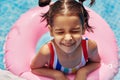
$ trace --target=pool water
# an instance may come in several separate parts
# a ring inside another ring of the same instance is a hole
[[[3,47],[7,33],[9,32],[11,27],[14,23],[20,16],[20,15],[24,13],[31,8],[36,7],[34,6],[38,6],[38,0],[13,0],[15,1],[11,0],[0,0],[0,69],[5,69],[4,66],[4,59],[3,61],[4,54],[3,56],[4,52],[3,49],[4,49]],[[90,8],[92,9],[97,13],[104,19],[106,20],[106,21],[110,26],[114,33],[116,37],[117,42],[119,51],[119,57],[120,55],[120,0],[96,0],[96,4],[92,7]],[[114,78],[114,80],[119,80],[120,78],[120,69],[119,67],[119,71],[118,73]],[[87,5],[89,0],[85,2],[86,7]],[[120,68],[120,65],[119,66]]]

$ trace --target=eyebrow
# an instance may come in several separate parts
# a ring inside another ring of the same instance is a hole
[[[63,29],[55,29],[55,31],[63,31]]]
[[[81,28],[79,27],[75,27],[71,28],[71,30],[79,30]],[[55,31],[64,31],[64,29],[58,28],[56,28]]]
[[[74,27],[76,28],[72,28],[73,31],[73,29],[76,30],[81,28],[79,27]]]

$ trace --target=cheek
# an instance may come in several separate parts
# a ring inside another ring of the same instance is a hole
[[[60,36],[54,36],[54,40],[57,42],[60,42],[62,39],[62,37]]]
[[[77,46],[81,43],[82,37],[81,35],[76,35],[74,39],[75,39]]]
[[[74,35],[74,39],[77,40],[81,40],[82,36],[83,35],[81,35],[77,34],[79,35]]]

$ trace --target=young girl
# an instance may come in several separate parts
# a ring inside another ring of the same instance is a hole
[[[100,65],[100,58],[98,54],[98,51],[96,42],[92,40],[83,37],[83,36],[86,30],[90,32],[90,31],[93,32],[92,28],[88,23],[89,16],[88,13],[82,3],[86,0],[79,0],[79,2],[78,2],[74,0],[59,0],[54,3],[55,4],[50,5],[50,9],[49,10],[43,17],[47,20],[49,30],[52,37],[54,37],[53,40],[50,41],[43,46],[42,47],[39,51],[38,53],[33,60],[31,64],[31,69],[33,73],[42,76],[44,76],[53,78],[55,80],[69,80],[66,76],[65,74],[74,74],[76,75],[74,80],[86,80],[87,75],[91,72],[98,68]],[[42,0],[39,5],[42,6],[46,5],[51,0]],[[90,6],[91,5],[94,3],[94,0],[91,0]]]

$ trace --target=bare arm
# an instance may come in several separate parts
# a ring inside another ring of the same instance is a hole
[[[32,61],[30,66],[31,68],[32,73],[36,74],[36,75],[49,77],[54,79],[55,80],[60,80],[58,79],[62,80],[60,79],[64,80],[68,80],[66,76],[61,72],[57,70],[50,69],[46,66],[44,65],[47,64],[50,59],[50,54],[48,53],[50,53],[49,49],[47,45],[44,45],[40,50],[38,54],[36,55]]]
[[[42,76],[49,77],[55,80],[68,80],[68,78],[61,72],[57,70],[53,70],[48,68],[35,68],[37,69],[32,69],[32,73],[36,74],[37,75]]]
[[[89,53],[88,55],[89,59],[86,65],[86,66],[83,67],[79,69],[76,75],[76,76],[75,80],[86,80],[88,74],[100,67],[100,58],[98,54],[97,44],[93,41],[89,41],[89,44],[87,44],[91,46],[88,46],[89,50],[90,48]]]

